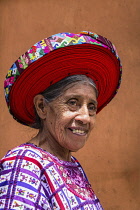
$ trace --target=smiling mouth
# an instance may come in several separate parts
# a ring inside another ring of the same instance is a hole
[[[87,132],[83,130],[77,129],[75,129],[69,128],[70,132],[71,130],[73,134],[80,135],[82,136],[87,134]]]

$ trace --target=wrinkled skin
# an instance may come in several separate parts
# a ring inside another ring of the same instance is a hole
[[[63,94],[53,101],[49,103],[47,103],[42,95],[37,95],[34,100],[35,107],[37,112],[39,116],[43,122],[43,129],[39,132],[37,136],[30,141],[31,142],[36,144],[42,148],[53,154],[59,158],[66,161],[70,161],[71,153],[73,151],[77,151],[83,147],[89,136],[89,135],[95,124],[95,122],[97,107],[96,93],[93,87],[87,83],[78,82],[80,83],[75,83],[63,93]]]

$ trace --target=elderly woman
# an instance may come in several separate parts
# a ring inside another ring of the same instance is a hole
[[[56,34],[37,43],[33,46],[14,63],[7,74],[4,85],[6,101],[10,112],[17,121],[23,124],[39,129],[38,135],[27,142],[9,151],[1,161],[0,205],[0,209],[15,209],[26,210],[42,209],[51,210],[49,209],[70,210],[82,209],[89,210],[103,210],[102,206],[94,193],[88,180],[80,164],[71,154],[71,152],[76,152],[84,146],[95,123],[96,114],[114,97],[120,85],[121,71],[121,67],[120,60],[113,44],[107,39],[101,36],[91,32],[81,32],[80,34],[64,33]]]

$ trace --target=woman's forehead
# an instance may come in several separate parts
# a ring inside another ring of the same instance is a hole
[[[67,88],[62,95],[64,97],[74,96],[81,97],[79,96],[89,98],[95,100],[96,100],[96,93],[95,89],[91,84],[84,82],[79,82],[71,84],[71,86],[67,87]]]

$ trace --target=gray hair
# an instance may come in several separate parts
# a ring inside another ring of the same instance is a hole
[[[54,100],[58,97],[62,95],[72,84],[78,82],[87,83],[91,85],[94,89],[96,93],[96,99],[98,96],[98,91],[96,87],[96,85],[93,80],[85,75],[73,75],[68,77],[67,77],[63,79],[52,85],[45,90],[41,93],[40,94],[44,96],[44,97],[48,103],[53,101]],[[42,122],[35,109],[35,117],[36,115],[35,123],[31,125],[31,127],[37,129],[41,129],[43,125],[42,126]]]

